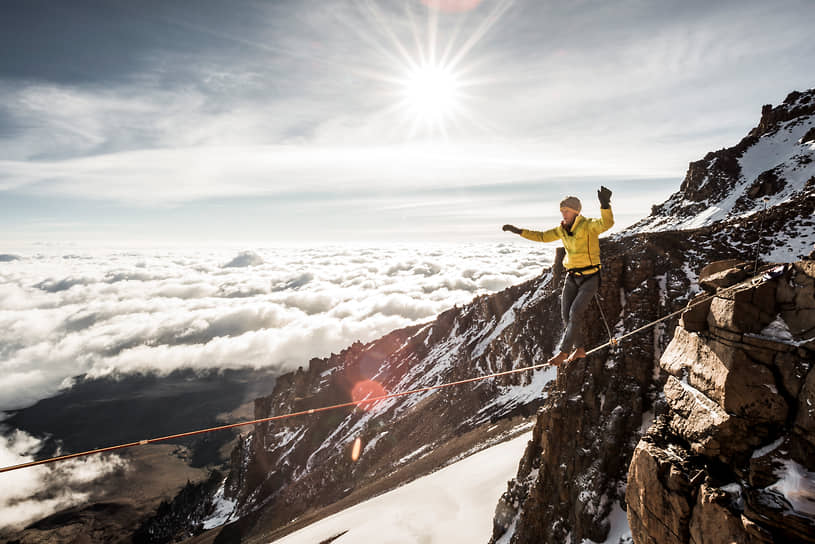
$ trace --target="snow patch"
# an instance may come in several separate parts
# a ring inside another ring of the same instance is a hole
[[[767,489],[779,492],[796,512],[809,515],[815,515],[815,473],[808,471],[794,460],[786,459],[781,461],[782,466],[775,474],[781,479]]]
[[[520,516],[520,511],[513,519],[510,525],[507,529],[505,533],[496,541],[496,544],[510,544],[511,540],[515,533],[518,521]]]
[[[427,444],[400,459],[396,464],[402,464],[412,459],[420,454],[429,448],[430,448],[430,444]]]
[[[212,514],[207,518],[203,520],[203,529],[208,530],[223,525],[231,520],[237,504],[236,500],[227,499],[224,495],[225,491],[225,487],[226,479],[219,488],[213,498],[214,509]]]
[[[490,417],[506,413],[519,406],[527,404],[543,397],[543,390],[548,383],[556,379],[557,373],[557,367],[550,366],[540,370],[533,371],[529,383],[502,387],[492,399],[480,409],[476,417]]]
[[[481,357],[488,346],[509,326],[515,321],[516,313],[516,309],[523,307],[525,302],[531,293],[527,292],[524,296],[520,297],[502,316],[493,330],[489,335],[480,341],[478,345],[474,349],[472,355],[474,358]]]

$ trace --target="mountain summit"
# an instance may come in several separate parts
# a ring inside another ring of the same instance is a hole
[[[626,233],[684,230],[708,226],[727,220],[753,219],[766,209],[793,207],[797,209],[806,200],[811,204],[815,188],[815,88],[804,92],[791,92],[780,106],[764,105],[759,123],[736,146],[709,153],[702,159],[691,163],[679,190],[664,203],[653,208],[651,215],[629,228]],[[793,240],[804,233],[789,227],[780,233],[787,240]],[[799,226],[812,226],[811,222]]]

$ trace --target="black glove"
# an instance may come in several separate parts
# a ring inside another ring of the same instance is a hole
[[[610,209],[610,200],[612,193],[612,191],[605,187],[601,186],[597,193],[602,209]]]
[[[505,224],[502,228],[503,231],[509,231],[519,235],[522,233],[522,229],[520,229],[514,226],[509,224]]]

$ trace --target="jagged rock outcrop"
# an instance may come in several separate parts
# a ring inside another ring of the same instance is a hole
[[[516,479],[512,481],[497,507],[492,543],[510,531],[512,543],[566,542],[587,539],[603,542],[611,529],[608,519],[623,501],[627,462],[639,438],[642,425],[650,422],[655,377],[652,368],[668,341],[664,326],[627,340],[619,347],[586,358],[562,369],[557,383],[550,384],[545,403],[539,411],[532,438],[521,461]],[[668,247],[677,255],[691,249],[682,238],[669,234],[627,239],[623,242],[609,241],[602,245],[605,265],[601,292],[605,315],[610,317],[614,331],[633,330],[684,305],[691,295],[696,277],[686,274],[680,262],[671,259]],[[587,329],[590,347],[609,340],[600,321]]]
[[[788,266],[781,276],[756,284],[749,282],[730,287],[723,285],[707,307],[707,327],[684,327],[684,317],[659,364],[669,375],[664,391],[667,408],[636,447],[631,461],[626,493],[628,519],[635,543],[770,542],[815,542],[815,403],[812,398],[815,381],[815,261],[807,260]],[[727,271],[734,280],[740,276],[733,267]]]

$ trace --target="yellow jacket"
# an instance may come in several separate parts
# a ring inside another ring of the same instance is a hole
[[[570,233],[561,225],[546,231],[535,231],[523,229],[520,235],[527,239],[540,242],[551,242],[562,239],[566,253],[563,263],[565,268],[570,269],[587,267],[600,264],[599,234],[611,228],[614,224],[613,211],[609,208],[601,210],[601,219],[587,218],[581,215],[577,216]]]

